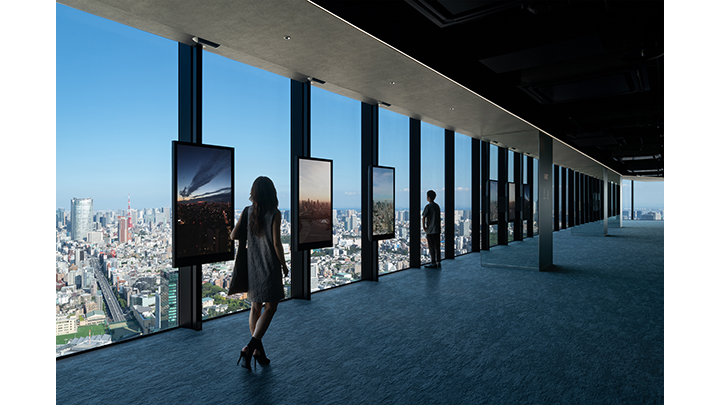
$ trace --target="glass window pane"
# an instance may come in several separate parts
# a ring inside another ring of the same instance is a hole
[[[290,84],[288,79],[205,51],[203,55],[203,143],[235,147],[235,223],[245,207],[252,204],[249,198],[250,189],[257,176],[268,176],[275,185],[281,213],[281,238],[288,268],[292,271],[290,260],[290,123]],[[234,261],[228,261],[203,265],[203,319],[250,308],[246,292],[227,297]],[[284,280],[286,298],[290,296],[290,274]]]
[[[360,280],[361,276],[361,253],[362,241],[360,228],[361,224],[361,105],[359,101],[338,95],[317,87],[311,87],[311,156],[333,160],[333,219],[334,243],[332,248],[316,249],[312,251],[311,264],[311,292]]]
[[[457,133],[455,135],[455,215],[454,219],[455,227],[455,256],[468,253],[472,251],[472,235],[471,231],[472,207],[472,137]]]
[[[538,187],[539,185],[538,160],[534,158],[532,159],[533,167],[533,179],[532,177],[533,185],[533,214],[532,218],[533,222],[533,235],[539,235],[538,220],[538,212],[539,192]]]
[[[177,43],[56,3],[56,220],[57,224],[56,285],[56,352],[60,356],[79,350],[177,326],[177,270],[171,267],[170,189],[171,143],[178,135],[178,68]]]
[[[382,108],[379,111],[379,132],[378,161],[381,166],[395,167],[395,214],[396,234],[394,239],[378,241],[379,259],[379,273],[382,274],[409,268],[409,128],[409,118]]]
[[[444,232],[445,210],[444,163],[445,165],[444,129],[424,122],[421,122],[421,176],[422,208],[427,204],[427,191],[432,190],[436,193],[435,203],[439,205],[441,212],[441,228],[440,232],[441,246],[441,259],[445,257],[444,251],[445,247]],[[425,231],[421,229],[421,264],[430,263],[429,248],[427,242],[427,237]]]

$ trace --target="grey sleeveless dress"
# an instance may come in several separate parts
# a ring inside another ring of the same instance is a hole
[[[283,275],[281,265],[273,246],[272,229],[272,222],[274,215],[279,211],[276,209],[265,213],[263,220],[263,235],[259,237],[252,234],[250,230],[249,219],[252,212],[252,206],[248,206],[248,217],[247,243],[248,271],[248,299],[252,302],[258,303],[279,301],[284,299],[284,292],[282,280]]]

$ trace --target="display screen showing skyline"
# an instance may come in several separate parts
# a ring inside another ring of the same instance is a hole
[[[515,208],[516,202],[515,183],[511,181],[508,185],[508,221],[515,221]]]
[[[394,175],[394,168],[389,167],[373,166],[371,169],[371,176],[372,188],[371,193],[372,219],[372,239],[377,240],[394,238],[395,234],[395,205],[394,192],[395,188]]]
[[[299,231],[298,240],[298,250],[305,250],[333,246],[332,195],[332,160],[309,158],[298,158],[299,193],[298,226]]]
[[[498,182],[493,180],[489,181],[490,189],[490,193],[489,197],[490,203],[489,224],[497,224],[499,219],[498,212],[499,207],[498,204]]]
[[[234,148],[206,145],[202,145],[173,141],[173,205],[175,217],[173,221],[173,267],[186,266],[234,259],[234,244],[230,238],[230,233],[234,224]]]
[[[533,216],[532,202],[530,195],[530,186],[527,184],[523,184],[523,206],[524,220],[531,220]]]

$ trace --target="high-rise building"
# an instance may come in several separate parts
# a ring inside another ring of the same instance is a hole
[[[64,208],[58,208],[56,211],[56,227],[60,227],[65,226],[65,212]]]
[[[119,243],[127,243],[129,234],[128,231],[128,218],[125,216],[121,216],[119,217],[118,218],[118,239]]]
[[[311,266],[311,291],[317,290],[318,288],[318,264],[316,263],[312,263]]]
[[[162,274],[160,287],[161,291],[161,296],[160,325],[163,329],[177,326],[177,294],[178,274],[178,270],[163,270]]]
[[[471,226],[471,221],[469,220],[465,220],[461,222],[461,236],[468,237],[470,236]]]
[[[71,201],[71,238],[74,240],[82,240],[87,238],[88,234],[92,229],[93,205],[93,200],[90,198],[73,198]]]
[[[101,232],[97,232],[93,231],[88,233],[88,243],[91,244],[101,243],[103,240],[103,233]]]

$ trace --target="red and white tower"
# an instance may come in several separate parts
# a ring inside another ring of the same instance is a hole
[[[128,194],[128,203],[127,222],[127,228],[132,230],[133,226],[131,218],[131,211],[130,198],[130,194]]]

